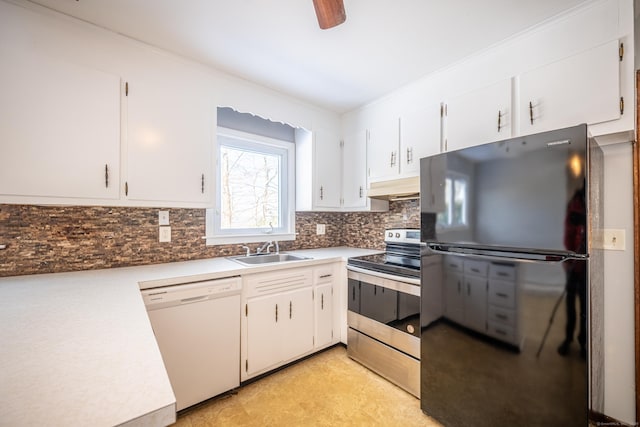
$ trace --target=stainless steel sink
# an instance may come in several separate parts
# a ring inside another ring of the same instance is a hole
[[[313,258],[306,257],[283,253],[280,254],[272,254],[256,255],[244,256],[230,257],[229,259],[245,265],[257,265],[277,263],[293,261],[306,260]]]

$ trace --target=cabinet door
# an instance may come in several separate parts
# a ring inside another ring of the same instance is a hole
[[[343,208],[365,208],[367,205],[367,199],[366,195],[367,189],[367,179],[366,160],[367,152],[366,141],[367,135],[366,130],[361,130],[344,136],[343,158]]]
[[[465,287],[463,292],[465,292],[464,299],[464,324],[468,327],[483,333],[486,332],[487,322],[487,279],[485,278],[464,275],[464,281]]]
[[[487,87],[470,92],[450,99],[446,105],[446,149],[449,151],[512,137],[511,128],[512,115],[511,108],[511,79],[507,79]]]
[[[210,201],[213,158],[212,154],[214,118],[217,112],[207,93],[207,84],[202,76],[184,67],[175,69],[163,62],[163,69],[150,74],[136,76],[129,80],[127,101],[128,115],[128,135],[126,188],[128,200],[168,202],[178,206],[206,205]]]
[[[0,139],[3,143],[0,158],[0,195],[102,199],[115,199],[119,198],[120,130],[120,77],[81,65],[50,57],[27,46],[21,46],[17,40],[0,40],[0,55],[3,63],[0,67]]]
[[[400,170],[399,166],[400,162],[399,155],[399,120],[396,118],[379,121],[370,128],[368,134],[367,155],[368,173],[370,181],[380,181],[397,178]]]
[[[314,164],[315,176],[314,201],[316,206],[321,207],[340,207],[341,189],[341,159],[342,155],[339,136],[329,131],[320,129],[314,132]]]
[[[457,273],[447,272],[446,274],[445,287],[445,317],[460,324],[464,324],[464,307],[463,288],[464,284],[462,275]]]
[[[315,307],[316,319],[315,342],[315,347],[322,347],[330,344],[333,340],[333,283],[328,283],[326,284],[320,285],[315,288]]]
[[[595,124],[620,118],[620,94],[618,41],[616,40],[585,52],[531,71],[520,76],[519,80],[520,92],[519,121],[521,134],[528,134],[576,125],[582,123]]]
[[[404,176],[412,176],[419,175],[420,171],[420,159],[431,155],[440,153],[441,149],[441,126],[440,103],[418,110],[403,115],[400,119],[400,173]]]
[[[288,316],[288,305],[285,311],[279,295],[253,298],[247,301],[247,357],[246,364],[244,368],[248,376],[250,376],[277,364],[282,360],[281,335],[280,330],[286,316]]]
[[[283,309],[278,313],[282,322],[280,332],[282,352],[282,360],[287,361],[298,357],[312,350],[313,346],[314,322],[314,309],[313,304],[312,289],[308,287],[283,294],[281,298]]]

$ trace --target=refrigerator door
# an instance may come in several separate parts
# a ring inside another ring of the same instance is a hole
[[[494,426],[498,425],[557,426],[587,426],[588,391],[589,323],[587,302],[589,298],[587,260],[569,260],[561,262],[502,260],[467,255],[453,254],[433,256],[426,254],[423,261],[436,273],[423,278],[422,295],[440,295],[439,303],[422,304],[421,359],[421,407],[425,413],[447,426]],[[441,264],[438,269],[433,264],[435,259]]]
[[[569,255],[587,255],[584,236],[589,232],[586,219],[589,211],[587,170],[589,163],[587,132],[586,124],[575,127],[502,141],[449,152],[421,159],[421,231],[423,242],[447,245],[461,245],[468,248],[496,248],[518,252],[565,253]]]

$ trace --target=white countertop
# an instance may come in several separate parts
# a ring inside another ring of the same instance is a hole
[[[338,247],[334,248],[290,251],[314,259],[273,265],[247,267],[225,258],[220,258],[134,267],[77,272],[0,278],[0,426],[11,425],[110,426],[122,424],[158,426],[175,422],[175,399],[146,312],[139,289],[194,281],[249,274],[289,267],[325,263],[381,251]]]

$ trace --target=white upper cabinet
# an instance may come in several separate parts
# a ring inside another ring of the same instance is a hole
[[[511,79],[507,79],[492,85],[466,93],[448,100],[445,107],[446,125],[445,150],[450,151],[508,138],[512,136],[511,129],[512,113],[511,109],[512,99]]]
[[[367,153],[366,149],[367,137],[367,133],[365,129],[343,135],[343,207],[347,209],[356,208],[366,208],[367,204],[367,168],[366,159]]]
[[[522,74],[519,78],[520,97],[519,108],[520,134],[528,134],[575,125],[580,123],[595,124],[619,119],[621,115],[620,100],[620,71],[619,42],[615,40],[584,52]],[[629,111],[633,111],[632,100],[627,100]]]
[[[342,177],[341,173],[342,157],[341,142],[337,132],[328,128],[317,128],[312,132],[302,129],[296,129],[296,211],[309,211],[338,210],[340,206],[342,187]]]
[[[38,202],[49,202],[53,198],[74,198],[80,201],[114,199],[119,198],[120,155],[120,77],[112,74],[48,55],[16,39],[0,39],[0,94],[0,137],[2,148],[0,158],[0,195],[36,197]]]
[[[382,181],[397,178],[400,171],[399,146],[399,120],[397,116],[390,116],[378,121],[369,128],[367,150],[368,175],[370,181]]]
[[[420,172],[420,159],[427,156],[440,153],[441,149],[441,107],[440,103],[435,103],[422,109],[416,109],[400,116],[400,174],[404,176],[417,176]]]
[[[313,132],[314,144],[314,157],[315,185],[313,190],[315,206],[323,208],[339,208],[341,196],[341,166],[342,154],[340,138],[337,133],[329,130],[321,129]]]
[[[212,188],[213,142],[216,108],[207,92],[207,83],[199,73],[185,66],[179,66],[168,60],[163,60],[161,69],[150,69],[128,79],[127,110],[127,167],[125,181],[125,195],[127,200],[157,202],[173,206],[207,206],[211,198]]]

